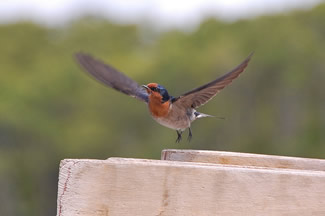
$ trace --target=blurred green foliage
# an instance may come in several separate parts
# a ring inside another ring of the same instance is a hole
[[[57,179],[60,159],[69,158],[92,158],[105,159],[112,156],[124,157],[159,158],[163,148],[185,148],[236,151],[270,154],[325,158],[325,4],[313,10],[228,23],[217,21],[213,19],[206,20],[197,31],[190,33],[172,31],[160,34],[134,26],[119,26],[97,18],[87,18],[71,23],[65,27],[49,29],[28,22],[0,26],[0,102],[0,205],[0,215],[54,215],[56,211]],[[166,87],[171,95],[175,96],[207,82],[228,71],[242,61],[252,51],[256,52],[245,73],[199,111],[218,116],[223,116],[227,120],[205,119],[199,120],[192,125],[194,136],[191,143],[187,143],[185,138],[181,144],[175,144],[176,133],[154,122],[149,115],[145,104],[103,86],[88,77],[77,65],[73,56],[76,51],[87,52],[113,65],[142,84],[157,82]]]

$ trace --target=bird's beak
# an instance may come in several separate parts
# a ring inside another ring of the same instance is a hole
[[[150,88],[146,85],[145,85],[140,86],[146,89],[148,89]]]
[[[141,87],[145,88],[148,94],[149,92],[150,94],[150,88],[146,85],[142,85]]]

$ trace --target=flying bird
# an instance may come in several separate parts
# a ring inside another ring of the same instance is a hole
[[[139,100],[146,103],[152,117],[160,124],[169,128],[176,130],[177,134],[176,142],[180,142],[182,136],[182,132],[189,128],[188,138],[189,142],[192,138],[191,123],[197,119],[205,117],[214,117],[210,115],[199,112],[195,109],[205,104],[210,100],[221,90],[229,84],[243,72],[247,66],[253,54],[250,54],[245,60],[232,70],[229,72],[208,83],[176,97],[171,96],[166,89],[162,85],[155,83],[151,83],[141,86],[135,81],[130,78],[113,67],[87,54],[81,53],[77,53],[76,58],[82,67],[98,81],[114,89]]]

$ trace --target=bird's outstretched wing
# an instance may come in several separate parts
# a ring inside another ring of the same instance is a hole
[[[143,88],[138,85],[138,83],[133,80],[109,65],[105,64],[89,55],[81,53],[77,53],[76,56],[77,61],[83,66],[83,68],[97,80],[104,84],[117,90],[121,92],[145,102],[148,102],[148,96],[147,92]]]
[[[247,66],[253,54],[252,52],[242,63],[235,68],[229,72],[218,78],[208,83],[190,91],[178,97],[173,100],[173,103],[178,103],[185,107],[197,108],[198,107],[205,104],[206,103],[211,99],[221,90],[226,86],[229,84],[243,72]]]

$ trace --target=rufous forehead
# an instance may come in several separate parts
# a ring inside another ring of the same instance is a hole
[[[147,86],[150,88],[157,88],[158,86],[158,84],[156,83],[149,83]]]

